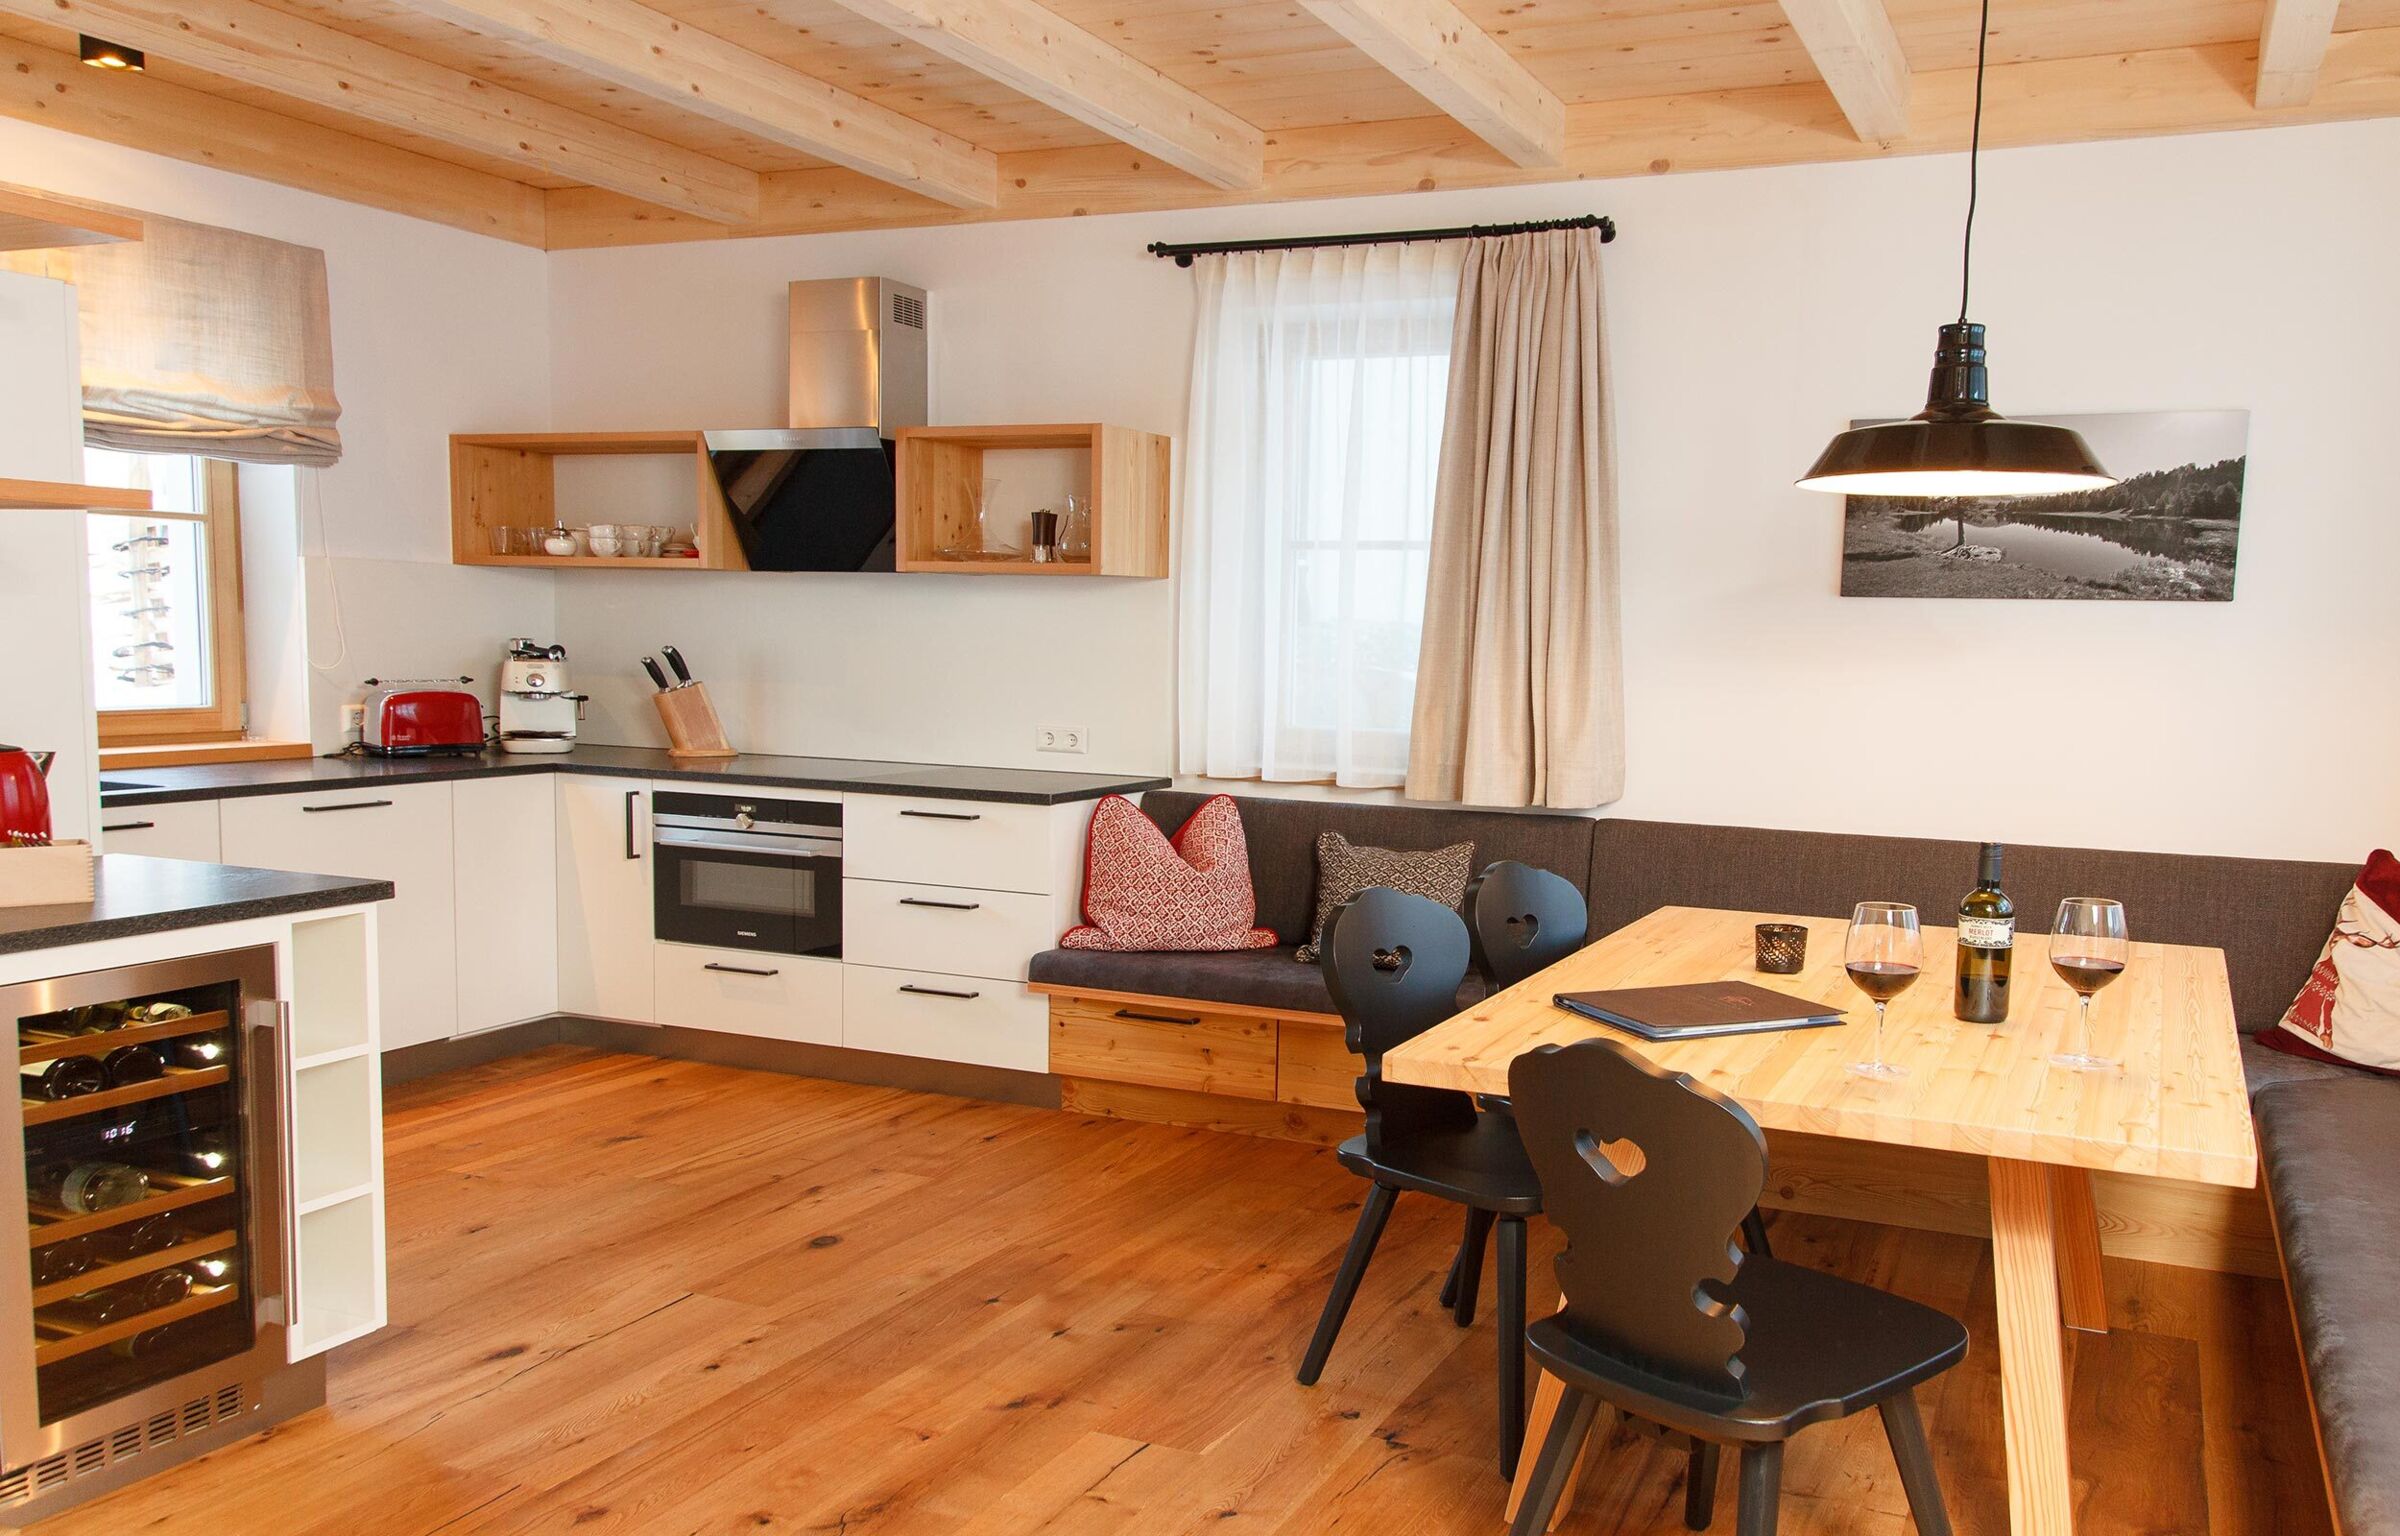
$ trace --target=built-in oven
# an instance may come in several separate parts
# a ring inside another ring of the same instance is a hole
[[[664,942],[836,959],[841,954],[842,860],[841,808],[838,804],[751,796],[659,791],[653,795],[654,932]]]

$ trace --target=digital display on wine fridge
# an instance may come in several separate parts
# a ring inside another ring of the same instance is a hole
[[[0,1294],[28,1296],[25,1316],[0,1318],[0,1328],[31,1330],[29,1358],[21,1334],[0,1356],[30,1362],[33,1417],[45,1430],[163,1383],[259,1352],[263,1343],[253,1278],[274,1235],[281,1181],[274,1137],[259,1135],[263,1088],[244,1025],[245,1005],[270,990],[272,962],[239,955],[90,975],[0,992],[19,1042],[22,1170],[26,1220],[25,1292],[11,1279]],[[9,1403],[25,1402],[22,1378],[0,1382]]]

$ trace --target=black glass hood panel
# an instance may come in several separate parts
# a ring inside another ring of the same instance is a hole
[[[761,571],[891,571],[894,567],[895,445],[871,428],[773,429],[705,433],[710,464],[728,504],[734,528],[751,569]]]

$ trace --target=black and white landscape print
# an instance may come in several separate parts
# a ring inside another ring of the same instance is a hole
[[[1847,497],[1841,591],[1844,596],[2229,601],[2233,592],[2246,456],[2247,411],[2182,411],[2025,417],[2075,429],[2120,483],[2109,489],[2024,498]]]

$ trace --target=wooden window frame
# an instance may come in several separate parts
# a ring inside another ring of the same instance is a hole
[[[202,522],[209,566],[206,585],[212,666],[212,706],[204,708],[98,711],[98,741],[102,748],[178,743],[241,741],[246,733],[246,664],[237,465],[229,461],[202,457],[204,511],[198,514],[160,512],[149,514],[158,519]]]

